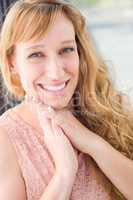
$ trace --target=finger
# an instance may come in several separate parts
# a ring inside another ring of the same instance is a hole
[[[63,109],[61,110],[55,113],[57,114],[54,116],[54,119],[56,123],[57,124],[61,126],[65,125],[70,118],[70,116],[68,115],[70,115],[68,110]]]
[[[54,120],[51,120],[52,127],[55,134],[58,135],[63,135],[64,134],[60,127],[56,124]]]
[[[43,117],[43,114],[45,118],[46,117],[50,119],[53,119],[54,118],[56,113],[52,107],[50,106],[48,106],[43,104],[39,103],[37,105],[37,111],[39,115],[40,113]]]
[[[43,114],[45,113],[40,113],[39,112],[38,117],[41,127],[44,129],[42,130],[49,132],[47,131],[52,131],[51,120],[47,117],[45,117],[47,116]]]
[[[54,109],[50,106],[48,106],[48,109],[47,107],[49,114],[53,117],[54,117],[56,113]]]

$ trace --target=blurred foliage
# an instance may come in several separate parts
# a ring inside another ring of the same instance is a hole
[[[81,7],[84,6],[93,6],[97,5],[98,6],[103,6],[105,7],[108,6],[106,7],[111,6],[115,6],[113,7],[118,6],[116,7],[132,6],[133,8],[133,0],[67,0],[73,2],[74,4]]]
[[[91,5],[89,6],[94,5],[100,1],[98,0],[73,0],[73,3],[80,6],[85,5],[89,5],[87,6]]]

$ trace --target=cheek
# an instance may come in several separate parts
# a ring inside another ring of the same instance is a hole
[[[36,79],[39,75],[41,75],[43,70],[41,69],[43,69],[42,66],[37,65],[33,64],[27,64],[29,65],[25,65],[25,68],[24,66],[20,73],[22,76],[22,78],[29,80],[29,81],[32,80]]]
[[[31,89],[34,90],[34,83],[39,76],[41,76],[42,72],[42,67],[33,65],[29,64],[31,65],[26,65],[22,67],[20,67],[19,71],[21,82],[25,91],[29,92]]]
[[[69,73],[70,73],[74,76],[78,76],[79,70],[79,58],[77,57],[78,58],[73,57],[75,58],[69,60],[69,58],[66,62],[66,67]]]

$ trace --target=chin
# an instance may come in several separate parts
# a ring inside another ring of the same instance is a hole
[[[51,99],[47,100],[47,104],[45,101],[44,104],[46,104],[52,107],[57,110],[63,109],[64,108],[68,106],[66,105],[68,105],[71,98],[72,97],[64,97],[66,98],[61,97],[63,98],[59,97],[61,98]]]
[[[68,103],[68,100],[67,102],[59,101],[61,102],[57,101],[59,102],[55,102],[51,103],[53,102],[49,103],[49,106],[52,106],[54,109],[59,110],[64,108],[67,107]]]

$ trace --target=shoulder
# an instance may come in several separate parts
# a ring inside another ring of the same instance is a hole
[[[5,131],[1,125],[0,126],[0,188],[2,188],[2,190],[0,192],[0,200],[2,196],[5,200],[8,198],[6,196],[9,191],[9,196],[11,193],[11,199],[12,199],[16,200],[17,198],[15,197],[18,197],[17,190],[23,195],[24,195],[24,183],[23,178],[22,178],[20,169],[18,164],[16,155],[14,150],[11,144]]]
[[[10,162],[11,166],[14,165],[15,169],[18,170],[17,157],[13,146],[10,140],[9,136],[8,131],[11,127],[12,125],[10,121],[9,120],[9,116],[8,118],[10,111],[10,109],[9,109],[0,116],[0,166],[4,165],[6,162],[6,161]]]
[[[11,124],[12,120],[11,119],[15,118],[13,117],[16,109],[17,109],[18,106],[14,106],[16,107],[10,108],[0,115],[0,128],[2,126],[5,130],[8,129],[9,131],[9,126],[11,129],[12,125],[12,122]]]
[[[20,174],[19,164],[18,163],[16,154],[14,149],[9,139],[7,134],[6,133],[6,132],[2,126],[0,126],[0,174],[2,170],[3,171],[7,174],[9,171],[9,167],[10,165],[10,170],[12,170],[19,174]],[[8,166],[7,164],[8,162]]]

